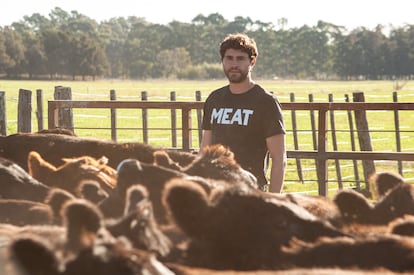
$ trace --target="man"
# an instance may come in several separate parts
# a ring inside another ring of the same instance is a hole
[[[204,107],[204,113],[202,126],[203,134],[201,148],[213,144],[221,144],[228,147],[235,155],[236,160],[242,167],[255,175],[262,190],[267,190],[267,181],[264,166],[264,161],[268,151],[271,158],[270,185],[269,192],[282,192],[286,164],[285,131],[282,112],[279,102],[274,96],[266,91],[252,80],[251,72],[256,64],[258,53],[255,41],[244,34],[230,34],[220,44],[220,53],[224,72],[229,81],[228,85],[213,91],[206,100]]]

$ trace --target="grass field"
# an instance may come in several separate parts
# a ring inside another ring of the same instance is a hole
[[[195,91],[201,91],[203,101],[212,90],[227,84],[224,79],[212,81],[177,81],[157,80],[139,81],[105,80],[84,82],[80,81],[69,82],[51,81],[0,81],[0,91],[6,92],[7,128],[8,134],[16,133],[17,129],[17,105],[19,89],[31,90],[33,94],[33,131],[37,131],[37,123],[35,119],[36,103],[36,90],[41,89],[43,93],[44,108],[47,109],[47,101],[53,99],[54,90],[56,86],[71,87],[73,100],[108,100],[111,89],[116,90],[117,100],[140,100],[142,90],[147,92],[149,101],[160,100],[169,102],[170,92],[175,91],[177,96],[177,101],[195,101]],[[296,102],[308,102],[311,94],[314,102],[327,102],[330,94],[336,102],[345,102],[345,94],[352,99],[353,92],[364,92],[366,102],[393,102],[393,92],[398,85],[403,86],[398,92],[398,102],[414,102],[414,81],[405,82],[401,81],[353,81],[347,82],[325,81],[302,81],[258,80],[259,84],[276,95],[280,102],[289,102],[293,95]],[[74,113],[74,121],[77,135],[84,137],[96,137],[104,139],[110,139],[110,122],[108,110],[94,110],[76,109]],[[367,112],[373,147],[375,151],[396,151],[393,113],[383,111]],[[289,159],[284,190],[288,192],[304,192],[317,193],[315,165],[313,160],[303,160],[299,163]],[[118,127],[126,130],[118,130],[118,141],[142,141],[142,115],[141,110],[118,110]],[[160,130],[150,130],[149,143],[156,146],[171,146],[170,127],[170,111],[156,110],[148,110],[150,128],[155,128]],[[346,112],[337,111],[334,117],[338,150],[350,151],[351,147],[348,118]],[[413,127],[414,112],[405,111],[399,115],[402,151],[414,151]],[[298,130],[299,150],[313,150],[309,113],[304,111],[297,111],[296,115]],[[346,187],[355,187],[355,175],[352,161],[340,161],[342,181]],[[332,182],[332,193],[336,192],[338,178],[333,161],[329,171],[329,177]],[[388,162],[376,162],[377,170],[391,170],[396,171],[396,163]],[[411,163],[404,163],[404,176],[408,178],[414,178]],[[292,131],[292,114],[284,111],[286,128]],[[287,150],[293,150],[293,135],[288,131],[287,140]],[[305,182],[301,182],[298,177],[297,165],[302,165]],[[193,147],[197,147],[199,143],[196,131],[194,133]],[[360,178],[363,182],[362,166],[358,163]],[[45,113],[44,125],[47,125],[47,113]],[[197,128],[196,119],[193,119],[193,127]]]

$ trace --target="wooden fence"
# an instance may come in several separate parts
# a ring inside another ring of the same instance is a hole
[[[296,160],[297,169],[299,178],[303,181],[301,160],[308,159],[315,160],[318,186],[318,194],[326,196],[328,192],[328,160],[335,160],[339,188],[342,189],[339,160],[353,160],[356,167],[356,160],[362,160],[365,182],[367,183],[370,175],[375,171],[374,160],[388,160],[397,161],[400,174],[403,172],[401,162],[414,162],[414,153],[406,152],[401,152],[401,145],[398,137],[400,132],[399,128],[398,115],[400,111],[414,111],[414,103],[409,102],[405,103],[393,102],[365,103],[363,97],[363,93],[354,93],[354,102],[342,102],[333,102],[331,97],[328,103],[315,103],[310,96],[309,102],[294,102],[294,94],[291,95],[291,102],[281,102],[282,109],[291,113],[294,150],[287,150],[287,158]],[[61,99],[48,101],[48,129],[59,127],[74,129],[72,109],[107,109],[111,111],[111,137],[116,141],[116,109],[141,109],[144,115],[148,109],[162,109],[171,111],[171,124],[173,144],[176,141],[176,130],[181,129],[182,142],[181,146],[172,146],[185,150],[193,150],[198,148],[192,145],[193,130],[197,130],[200,139],[201,135],[200,125],[203,103],[199,94],[196,101],[174,101],[173,93],[170,101],[147,101],[144,92],[141,101],[116,101],[115,92],[111,91],[111,101],[97,101],[73,100],[67,93],[68,89],[62,88],[55,90],[55,98]],[[386,110],[394,112],[397,152],[373,151],[371,144],[369,127],[365,115],[368,110]],[[360,151],[356,151],[356,147],[353,143],[351,151],[339,151],[336,145],[334,111],[346,111],[349,115],[353,112],[356,122],[356,131],[353,130],[353,125],[350,121],[350,134],[357,133],[360,147]],[[299,110],[309,112],[312,128],[313,150],[299,150],[298,133],[296,122],[296,114]],[[24,119],[24,114],[31,114],[31,103],[25,102],[29,97],[24,90],[21,90],[23,100],[19,100],[19,110],[21,109],[21,116],[19,111],[19,132],[31,132],[31,117]],[[36,113],[38,120],[42,121],[43,117],[41,91],[37,91],[37,109]],[[197,129],[192,128],[192,110],[197,111]],[[181,111],[181,126],[177,127],[176,111]],[[328,132],[332,133],[331,144],[328,144]],[[148,137],[144,134],[143,141],[148,143]],[[143,119],[143,130],[148,126]],[[5,121],[5,117],[0,116],[0,122]],[[0,96],[0,105],[4,102]],[[44,126],[39,123],[39,129]],[[0,125],[1,130],[6,127]],[[327,149],[332,145],[332,150]]]

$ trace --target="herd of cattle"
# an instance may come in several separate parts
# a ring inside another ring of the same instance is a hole
[[[20,275],[147,274],[375,274],[414,273],[414,186],[392,172],[377,173],[372,179],[375,184],[371,200],[354,190],[339,190],[333,198],[290,193],[278,194],[259,191],[255,177],[239,166],[232,152],[221,146],[212,146],[197,154],[153,147],[142,143],[124,143],[82,138],[66,133],[40,132],[0,136],[0,274]]]

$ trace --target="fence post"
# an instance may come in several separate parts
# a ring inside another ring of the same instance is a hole
[[[317,167],[318,190],[320,195],[327,197],[329,188],[328,183],[328,160],[325,155],[327,147],[327,139],[328,131],[327,126],[328,118],[327,113],[327,109],[319,109],[318,114],[318,158],[316,159]]]
[[[177,122],[176,109],[171,109],[171,127],[172,143],[172,147],[175,148],[177,147]],[[176,102],[176,95],[175,91],[171,91],[170,94],[170,101],[174,102],[175,100]]]
[[[147,144],[148,144],[148,112],[146,108],[142,108],[142,118],[143,142]],[[142,91],[141,94],[141,100],[143,101],[147,101],[148,98],[147,93],[146,91]]]
[[[0,135],[6,136],[7,135],[6,114],[5,95],[5,93],[4,91],[0,91]]]
[[[196,111],[197,115],[197,123],[198,123],[197,127],[198,131],[199,147],[201,146],[202,136],[202,111],[201,109],[197,109]],[[195,97],[198,102],[202,101],[201,91],[197,90],[195,93]]]
[[[354,111],[356,123],[359,142],[361,151],[373,151],[371,140],[366,113],[364,110],[356,110]],[[369,181],[370,176],[375,173],[375,168],[374,161],[370,160],[363,160],[362,163],[364,174],[366,186],[366,190],[368,191],[370,190]],[[354,102],[365,102],[364,93],[362,92],[353,92],[353,98]]]
[[[401,148],[400,129],[399,118],[399,114],[398,110],[394,110],[394,120],[395,130],[396,148],[397,152],[401,152]],[[403,176],[403,172],[402,161],[398,161],[398,170],[399,174]],[[393,94],[393,102],[398,102],[398,93],[394,91]]]
[[[292,129],[293,133],[294,145],[295,150],[299,150],[299,146],[297,128],[296,111],[294,110],[291,111]],[[304,183],[303,175],[302,170],[301,160],[297,158],[296,159],[296,165],[298,173],[299,180],[303,183]],[[295,98],[294,93],[290,93],[290,102],[295,102]]]
[[[333,109],[332,111],[331,109],[330,114],[331,132],[333,148],[334,151],[338,151],[338,149],[336,135],[335,118]],[[335,161],[336,173],[338,183],[338,187],[340,190],[343,189],[342,178],[341,171],[340,162],[337,158]],[[334,102],[333,96],[334,95],[330,94],[328,96],[328,101],[330,102]]]
[[[117,119],[116,108],[112,108],[110,109],[111,119],[111,140],[113,141],[117,141]],[[116,91],[112,89],[110,91],[110,100],[115,101],[116,101]]]
[[[62,108],[58,110],[58,127],[68,129],[74,131],[73,113],[71,108]],[[57,100],[72,100],[72,96],[71,89],[70,87],[56,86],[54,92],[54,99]]]
[[[32,92],[29,90],[20,89],[19,91],[18,110],[18,132],[29,133],[32,131],[31,126],[31,120],[32,104],[31,100]]]
[[[37,105],[36,115],[38,124],[38,131],[40,131],[44,129],[43,116],[43,94],[41,89],[37,89],[36,91]]]
[[[347,113],[349,125],[351,148],[352,151],[356,151],[355,139],[354,126],[353,121],[352,114],[351,110],[348,110]],[[354,174],[356,185],[357,190],[361,190],[359,174],[358,164],[357,160],[353,159]],[[350,102],[349,97],[349,95],[345,94],[345,101],[349,103]]]

